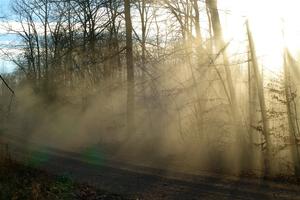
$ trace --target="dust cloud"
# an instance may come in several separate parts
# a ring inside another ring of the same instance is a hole
[[[176,66],[166,64],[155,69],[162,75],[155,79],[151,78],[137,77],[135,87],[135,129],[129,133],[126,128],[126,82],[121,80],[116,81],[108,80],[101,82],[98,87],[90,87],[86,82],[72,89],[56,89],[56,101],[50,102],[33,89],[32,85],[24,83],[17,87],[9,117],[4,122],[4,135],[25,150],[21,150],[30,154],[38,154],[42,152],[67,152],[67,154],[82,155],[78,159],[93,159],[97,160],[110,159],[150,167],[196,174],[206,172],[213,172],[238,175],[245,173],[261,176],[263,171],[261,143],[261,132],[253,130],[250,138],[246,114],[241,112],[241,119],[238,123],[232,120],[232,112],[218,80],[206,81],[216,76],[202,68],[203,73],[198,73],[197,82],[193,82],[191,70],[183,63]],[[240,90],[241,100],[245,105],[247,100],[244,90]],[[45,160],[48,154],[44,153],[38,162]],[[283,172],[282,167],[279,163],[277,169]],[[202,86],[196,88],[196,84]],[[284,173],[290,173],[286,169]]]

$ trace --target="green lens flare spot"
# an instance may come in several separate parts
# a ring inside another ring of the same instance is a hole
[[[104,158],[103,154],[100,148],[96,146],[92,146],[87,148],[82,152],[82,158],[86,161],[91,164],[99,165],[103,164]]]
[[[28,165],[33,167],[37,167],[45,163],[49,160],[49,155],[46,153],[42,151],[33,151],[30,153],[30,157],[28,161]]]

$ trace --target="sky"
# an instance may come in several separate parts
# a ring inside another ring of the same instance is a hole
[[[0,12],[2,16],[4,12],[5,14],[7,10],[7,9],[9,6],[10,0],[0,0],[1,4],[0,5]]]
[[[8,60],[2,57],[0,52],[0,73],[10,72],[14,70],[15,68],[15,67],[11,62],[7,61]],[[4,17],[9,16],[10,4],[10,2],[13,0],[0,0],[0,17]],[[5,31],[1,25],[0,28],[0,48],[3,48],[8,42],[12,40],[12,36],[5,34]]]
[[[238,38],[245,33],[245,26],[242,25],[246,19],[249,19],[251,29],[254,37],[257,53],[260,58],[260,62],[269,70],[278,71],[282,69],[282,51],[284,47],[289,48],[291,52],[295,57],[299,57],[300,37],[300,27],[297,25],[300,18],[300,11],[299,13],[300,4],[300,0],[223,0],[219,0],[219,8],[230,11],[226,17],[227,21],[225,28],[225,32],[227,39],[233,36]],[[242,29],[237,27],[242,27]]]

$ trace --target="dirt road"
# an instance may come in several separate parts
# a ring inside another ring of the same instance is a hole
[[[227,177],[211,174],[196,175],[167,171],[143,166],[139,166],[110,159],[106,157],[97,158],[90,155],[86,159],[81,156],[84,154],[68,152],[48,147],[42,147],[35,145],[28,145],[33,147],[29,150],[22,147],[22,142],[14,138],[2,138],[3,143],[8,143],[13,157],[18,160],[58,175],[68,176],[80,182],[87,182],[100,188],[121,194],[128,195],[136,199],[176,199],[180,200],[205,199],[211,200],[220,199],[286,199],[290,200],[295,199],[300,199],[300,186],[283,184],[267,181],[252,179],[243,179],[235,177]]]

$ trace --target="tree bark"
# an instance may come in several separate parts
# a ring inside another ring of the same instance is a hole
[[[134,73],[133,52],[132,31],[131,11],[130,4],[130,0],[125,0],[125,14],[126,34],[126,54],[127,74],[127,132],[132,134],[134,131],[134,94]]]
[[[270,163],[271,155],[270,136],[269,123],[267,115],[267,111],[265,101],[264,91],[263,88],[263,84],[261,76],[259,72],[257,59],[256,58],[256,54],[255,47],[251,31],[250,30],[248,22],[247,21],[246,27],[247,25],[247,31],[250,50],[251,54],[252,66],[255,80],[258,92],[258,95],[261,112],[262,117],[263,129],[263,134],[265,139],[266,149],[264,155],[264,174],[265,176],[269,176],[271,171],[270,170],[271,165]]]
[[[298,178],[300,175],[300,165],[299,152],[297,138],[297,132],[296,121],[295,117],[298,113],[295,113],[293,107],[296,106],[292,104],[293,99],[291,91],[291,80],[289,66],[291,64],[289,61],[289,53],[287,49],[285,49],[284,56],[284,84],[286,100],[287,114],[288,118],[289,130],[289,134],[291,145],[291,152],[294,165],[294,168],[295,174]]]
[[[226,46],[225,42],[224,42],[221,24],[219,14],[217,8],[217,0],[206,0],[206,4],[209,10],[211,19],[212,27],[214,35],[215,45],[217,49],[217,52]],[[227,86],[229,91],[230,97],[229,101],[230,103],[233,116],[234,120],[237,119],[237,104],[235,88],[233,84],[232,75],[231,73],[229,60],[225,49],[224,51],[222,51],[224,65],[225,67],[225,72],[227,80]]]

